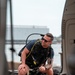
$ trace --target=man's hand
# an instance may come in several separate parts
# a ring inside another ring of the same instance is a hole
[[[44,72],[45,71],[45,67],[44,66],[40,66],[39,69],[40,72]]]
[[[19,73],[22,75],[25,75],[28,71],[29,73],[29,67],[25,64],[21,64],[18,68]]]

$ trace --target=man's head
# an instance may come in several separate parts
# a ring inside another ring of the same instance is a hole
[[[45,49],[46,48],[51,45],[54,38],[52,34],[50,33],[48,33],[44,35],[41,40],[42,41],[42,45]]]

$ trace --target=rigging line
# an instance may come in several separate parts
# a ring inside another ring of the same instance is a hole
[[[11,27],[10,25],[11,32],[10,30],[11,36],[11,48],[10,48],[12,55],[12,60],[11,64],[12,68],[12,75],[14,75],[14,61],[13,63],[14,59],[14,55],[13,52],[15,52],[13,45],[13,28],[12,15],[12,4],[11,0],[9,0],[10,10],[10,21]]]

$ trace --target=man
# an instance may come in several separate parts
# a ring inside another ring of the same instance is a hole
[[[21,54],[21,58],[22,62],[20,66],[18,68],[18,75],[25,75],[29,72],[29,68],[33,68],[31,69],[38,67],[40,72],[45,73],[48,75],[53,75],[52,65],[54,53],[53,48],[52,50],[51,46],[53,39],[53,35],[50,33],[48,33],[44,35],[41,40],[33,40],[27,44],[27,45],[24,49]],[[48,62],[47,63],[49,64],[45,65],[46,59]]]

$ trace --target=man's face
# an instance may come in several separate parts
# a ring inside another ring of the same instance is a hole
[[[50,45],[52,44],[51,38],[45,35],[42,39],[41,42],[42,40],[42,45],[45,49],[46,48]]]

